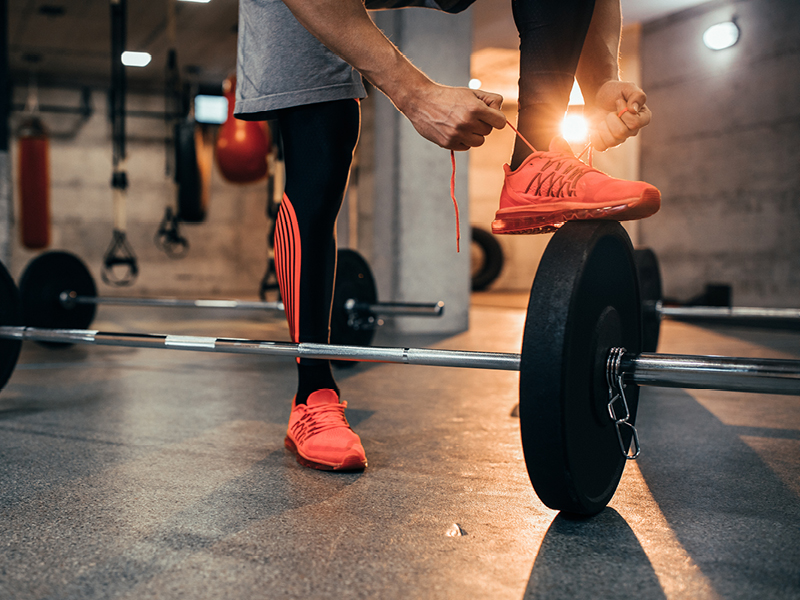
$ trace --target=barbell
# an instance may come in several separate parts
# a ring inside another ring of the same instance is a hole
[[[728,322],[743,325],[754,325],[758,326],[779,324],[797,327],[800,323],[800,309],[792,308],[735,307],[727,306],[667,306],[663,303],[661,274],[658,260],[653,250],[648,248],[634,250],[634,255],[642,297],[643,325],[643,350],[647,352],[655,352],[660,334],[660,324],[663,319],[702,322]]]
[[[5,269],[0,269],[0,388],[13,372],[23,340],[297,357],[520,371],[519,397],[521,438],[526,465],[535,492],[548,508],[587,515],[601,511],[613,497],[627,461],[639,454],[639,441],[635,427],[639,386],[699,388],[766,393],[800,395],[800,361],[786,360],[640,353],[642,316],[639,286],[631,242],[620,224],[608,220],[566,223],[552,238],[542,258],[531,291],[520,354],[415,348],[365,347],[191,336],[104,332],[22,326],[17,288]]]
[[[95,282],[87,266],[74,254],[61,251],[51,251],[39,255],[27,265],[21,277],[19,286],[24,324],[32,327],[60,329],[87,329],[94,320],[97,305],[103,304],[145,307],[206,308],[241,310],[285,311],[283,303],[254,301],[98,296]],[[365,259],[354,250],[342,249],[337,253],[337,269],[331,318],[331,342],[345,345],[370,345],[376,329],[383,322],[381,317],[396,316],[440,317],[444,310],[444,303],[379,302],[374,277]]]

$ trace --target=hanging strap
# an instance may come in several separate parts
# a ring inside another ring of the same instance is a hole
[[[111,241],[103,258],[102,278],[107,284],[120,286],[131,285],[139,273],[136,258],[126,238],[126,206],[128,181],[125,166],[126,151],[125,144],[125,106],[126,86],[125,67],[121,61],[121,56],[126,46],[126,0],[110,0],[111,18],[111,47],[112,81],[110,97],[110,109],[112,125],[113,169],[111,186],[113,197],[114,225]],[[125,267],[120,271],[119,266]]]

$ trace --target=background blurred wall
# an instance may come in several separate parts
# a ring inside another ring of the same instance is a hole
[[[660,257],[666,294],[684,300],[701,292],[706,282],[723,282],[732,284],[735,304],[762,306],[800,306],[800,3],[796,0],[731,0],[708,3],[643,25],[641,55],[644,87],[655,118],[642,135],[641,177],[659,187],[664,195],[662,212],[641,223],[640,242],[653,248]],[[703,45],[702,34],[710,25],[735,18],[741,31],[739,42],[731,48],[714,52]]]

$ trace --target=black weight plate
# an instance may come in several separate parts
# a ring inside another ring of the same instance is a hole
[[[662,301],[662,288],[660,271],[657,257],[651,249],[644,248],[633,251],[639,280],[643,311],[642,321],[643,337],[642,352],[656,352],[660,333],[661,318],[655,308],[656,303]]]
[[[348,314],[345,308],[345,304],[348,299],[354,299],[358,302],[372,304],[377,303],[377,288],[370,268],[365,259],[356,251],[349,249],[340,249],[337,256],[337,266],[331,317],[331,335],[330,340],[332,344],[341,345],[367,346],[371,344],[375,331],[373,327],[362,327],[356,330],[348,325]],[[355,364],[350,361],[336,361],[351,364]],[[363,317],[370,316],[366,313]]]
[[[0,326],[21,326],[23,322],[18,291],[13,279],[3,265],[0,263]],[[4,387],[11,376],[16,365],[22,344],[20,340],[1,339],[0,344],[0,390]]]
[[[504,258],[502,248],[496,238],[489,231],[473,226],[471,232],[472,267],[471,272],[471,291],[481,291],[489,287],[499,276],[503,268]]]
[[[532,288],[524,332],[520,379],[520,420],[523,449],[529,475],[537,495],[549,508],[585,515],[595,514],[605,507],[614,494],[626,462],[618,442],[616,429],[608,413],[608,390],[605,378],[605,362],[610,347],[622,346],[634,354],[641,351],[641,311],[639,290],[631,243],[622,226],[612,221],[569,222],[554,235],[541,260]],[[633,424],[638,403],[638,387],[629,385],[626,394]],[[623,431],[626,447],[630,444],[630,432]]]
[[[80,296],[95,297],[97,293],[95,282],[88,269],[78,257],[70,253],[61,251],[43,253],[29,263],[20,280],[20,293],[24,322],[26,326],[45,328],[70,329],[88,329],[94,318],[97,306],[93,304],[77,304],[70,308],[63,306],[59,298],[63,291],[74,292]]]

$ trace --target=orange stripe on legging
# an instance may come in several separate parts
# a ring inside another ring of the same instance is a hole
[[[296,215],[293,206],[285,193],[277,216],[274,247],[277,277],[283,300],[291,337],[293,342],[299,342],[299,314],[301,254],[301,243]]]

